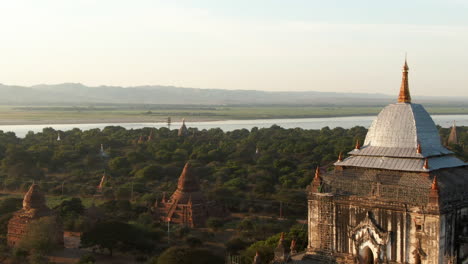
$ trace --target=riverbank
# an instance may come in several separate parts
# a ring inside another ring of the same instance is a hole
[[[201,122],[235,120],[280,119],[321,118],[349,117],[358,116],[375,116],[382,108],[370,106],[363,107],[355,106],[284,106],[175,106],[147,107],[143,106],[125,107],[118,106],[92,107],[57,106],[52,107],[8,106],[0,106],[0,125],[38,125],[61,124],[97,124],[146,123],[166,123],[169,116],[174,123],[185,119],[190,122]],[[428,112],[432,115],[461,115],[468,114],[468,107],[427,107]]]
[[[268,128],[274,125],[287,129],[293,128],[306,129],[321,129],[325,127],[332,129],[337,127],[346,128],[351,128],[357,126],[368,128],[375,118],[375,115],[369,115],[367,116],[333,117],[319,118],[304,118],[272,119],[234,120],[208,121],[194,121],[188,120],[186,125],[191,128],[195,128],[199,130],[210,129],[221,129],[224,131],[231,131],[239,129],[245,129],[250,130],[255,127],[260,128]],[[166,122],[130,122],[128,123],[104,123],[68,124],[24,125],[0,125],[0,130],[13,132],[19,137],[23,137],[31,131],[35,133],[43,131],[44,128],[50,127],[59,131],[68,131],[75,128],[82,130],[98,129],[102,129],[108,126],[120,126],[126,129],[141,129],[147,127],[159,128],[164,127],[168,127]],[[434,122],[443,127],[450,127],[455,119],[458,126],[468,126],[468,114],[463,115],[433,115]],[[171,123],[170,130],[178,129],[181,125],[181,121]]]

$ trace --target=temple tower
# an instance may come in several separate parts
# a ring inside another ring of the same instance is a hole
[[[455,120],[452,126],[450,133],[447,141],[448,145],[454,145],[458,144],[457,128],[456,125]]]
[[[185,119],[183,119],[182,122],[182,124],[178,131],[178,136],[180,137],[184,137],[189,135],[189,132],[187,128],[185,123]]]
[[[408,65],[405,59],[401,86],[397,103],[386,106],[373,122],[362,145],[357,144],[346,159],[340,158],[334,163],[335,169],[327,173],[316,175],[308,189],[308,217],[309,235],[308,254],[310,258],[326,259],[340,263],[468,263],[468,237],[462,235],[468,222],[468,164],[459,159],[441,144],[439,133],[432,119],[422,105],[412,103],[408,82]]]
[[[206,199],[200,189],[198,178],[193,172],[191,164],[187,162],[178,180],[177,188],[168,201],[163,197],[162,201],[157,201],[153,207],[155,216],[164,222],[170,222],[185,225],[191,227],[197,227],[204,226],[206,221],[210,217],[224,217],[226,214],[219,205],[214,202],[206,200]]]

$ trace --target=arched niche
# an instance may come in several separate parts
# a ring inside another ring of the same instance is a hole
[[[379,263],[387,259],[387,247],[389,240],[389,233],[380,228],[374,221],[370,212],[368,212],[366,218],[360,223],[349,231],[350,233],[350,237],[354,246],[354,253],[357,258],[362,264],[361,260],[364,253],[368,254],[372,253],[373,258],[372,263]]]
[[[374,264],[374,261],[375,257],[373,251],[367,246],[366,246],[360,250],[359,255],[359,260],[360,264]]]

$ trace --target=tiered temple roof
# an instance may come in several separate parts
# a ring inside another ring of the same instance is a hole
[[[198,177],[193,173],[191,163],[187,162],[184,167],[182,172],[180,176],[179,176],[177,188],[176,190],[170,198],[169,202],[173,201],[174,202],[185,204],[190,201],[195,204],[202,203],[206,201],[203,195],[200,190],[200,187]]]
[[[179,178],[177,188],[170,198],[167,202],[164,196],[160,202],[155,202],[154,210],[156,217],[165,222],[171,222],[186,225],[192,227],[198,227],[204,225],[208,217],[223,217],[225,214],[221,207],[212,201],[207,201],[200,189],[198,178],[193,172],[191,164],[187,162]]]
[[[452,168],[466,166],[467,164],[454,156],[454,153],[444,147],[441,143],[439,134],[434,122],[421,104],[412,104],[408,86],[408,66],[405,60],[401,88],[398,103],[389,105],[382,110],[372,124],[366,136],[364,144],[348,153],[351,157],[335,163],[336,166],[370,168],[402,171],[425,172],[436,170],[443,168]],[[429,166],[426,168],[425,163]]]
[[[321,177],[321,188],[317,188],[315,178],[310,188],[314,192],[327,192],[366,196],[370,193],[382,198],[404,202],[410,202],[427,203],[429,194],[434,195],[434,191],[430,192],[432,186],[435,180],[437,187],[437,192],[441,198],[441,202],[447,202],[456,198],[453,196],[466,194],[468,178],[467,172],[468,164],[459,159],[449,150],[442,145],[438,130],[434,122],[422,105],[412,103],[408,86],[408,66],[405,60],[401,89],[397,103],[389,105],[382,110],[372,124],[368,131],[363,145],[355,148],[347,154],[351,155],[345,159],[339,159],[335,164],[335,170]]]

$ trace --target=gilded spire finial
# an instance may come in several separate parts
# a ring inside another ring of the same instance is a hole
[[[405,62],[403,67],[402,80],[400,91],[398,99],[398,103],[411,103],[411,98],[409,90],[408,78],[408,74],[409,68],[407,63],[406,54],[405,57]]]
[[[458,139],[456,127],[456,122],[454,121],[452,126],[450,132],[447,142],[448,145],[452,144],[454,145],[458,144]]]
[[[434,176],[434,177],[431,187],[432,190],[438,190],[438,185],[437,176]]]
[[[291,254],[293,254],[297,253],[296,246],[296,240],[294,237],[291,241],[290,250]]]
[[[320,175],[320,168],[318,165],[315,172],[315,175],[312,181],[312,187],[311,191],[314,192],[321,192],[321,183],[322,183]]]
[[[336,161],[341,162],[343,161],[342,152],[340,152],[338,158],[339,159]]]
[[[429,165],[428,158],[425,158],[424,165],[423,164],[423,169],[428,170],[429,169]]]
[[[313,178],[318,179],[320,178],[320,168],[317,166],[315,173],[315,177]]]
[[[420,143],[418,143],[417,148],[417,153],[420,154],[422,153],[422,149]]]
[[[259,251],[257,249],[256,254],[254,258],[253,264],[257,264],[262,263]]]
[[[356,140],[355,149],[358,150],[361,148],[360,144],[359,139]]]

